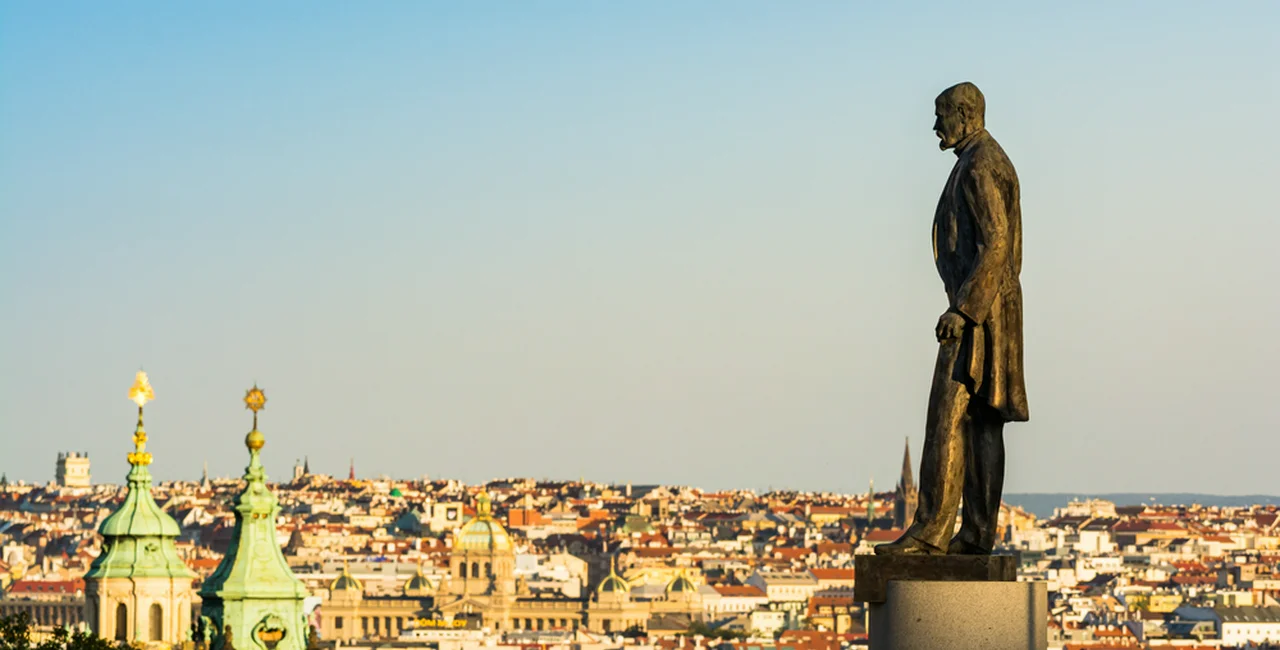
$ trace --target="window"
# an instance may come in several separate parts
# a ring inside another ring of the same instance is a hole
[[[480,578],[480,564],[477,562],[472,564],[471,569],[471,578]]]
[[[343,629],[344,625],[344,621],[343,617],[335,617],[335,629]]]
[[[119,603],[116,609],[116,616],[114,636],[115,640],[120,641],[128,641],[128,607],[123,603]]]
[[[491,564],[486,562],[484,565],[484,573],[485,577],[493,577],[491,566]]]
[[[464,563],[460,563],[458,567],[458,577],[462,578],[466,578],[467,565]]]
[[[150,608],[150,641],[158,641],[162,640],[163,634],[163,607],[158,603],[153,603]]]

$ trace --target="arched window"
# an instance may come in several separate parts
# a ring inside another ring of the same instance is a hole
[[[485,577],[489,578],[493,577],[491,566],[491,564],[486,562],[484,565],[484,573]]]
[[[472,564],[471,571],[471,578],[480,578],[480,563],[477,562]]]
[[[118,641],[128,641],[128,609],[125,603],[119,603],[116,608],[114,638]]]
[[[458,567],[458,577],[462,578],[466,578],[467,567],[466,563],[460,563]]]
[[[153,603],[150,608],[149,625],[150,623],[150,641],[161,641],[163,636],[163,607],[158,603]]]

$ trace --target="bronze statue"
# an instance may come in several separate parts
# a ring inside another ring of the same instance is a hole
[[[1014,167],[995,139],[984,129],[985,98],[976,86],[966,81],[944,90],[935,101],[935,131],[943,150],[954,149],[957,160],[942,193],[933,222],[933,244],[936,266],[946,290],[950,308],[939,318],[935,332],[939,345],[927,415],[926,436],[921,463],[918,506],[913,523],[897,541],[875,548],[879,554],[990,554],[995,544],[1004,473],[1003,423],[1029,420],[1023,373],[1021,266],[1021,226],[1018,181]],[[961,532],[951,538],[962,495],[963,503]]]

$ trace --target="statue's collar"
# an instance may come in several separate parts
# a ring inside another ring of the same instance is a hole
[[[978,141],[986,136],[987,132],[985,128],[980,129],[968,135],[956,144],[954,149],[955,153],[959,158],[965,151]]]

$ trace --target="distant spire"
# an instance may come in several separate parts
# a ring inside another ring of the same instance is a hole
[[[349,480],[354,481],[356,478],[354,467],[354,460],[352,457],[350,461],[349,472]]]
[[[872,478],[870,482],[867,512],[868,527],[875,521],[875,498],[874,479]]]
[[[304,459],[303,470],[304,475],[310,475],[309,462],[309,457],[304,455]]]
[[[209,484],[208,467],[207,460],[203,464],[203,468],[201,484],[202,488],[208,488]]]
[[[906,440],[903,461],[903,465],[899,483],[899,487],[904,488],[909,490],[914,487],[913,475],[910,451],[909,436]]]

